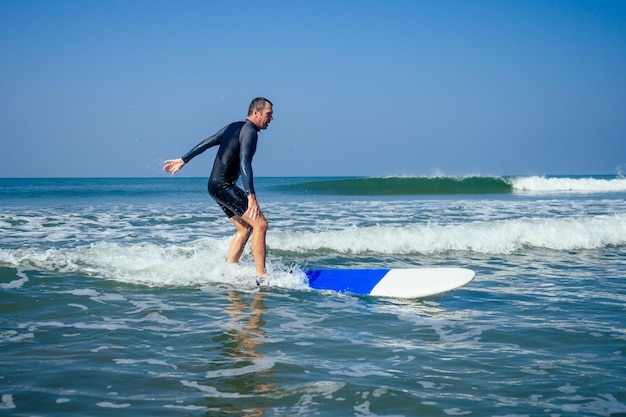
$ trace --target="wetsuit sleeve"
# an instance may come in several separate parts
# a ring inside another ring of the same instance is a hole
[[[202,153],[208,149],[212,147],[220,144],[224,133],[229,126],[226,126],[212,136],[202,141],[198,144],[182,157],[182,160],[186,163],[188,162],[196,156]]]
[[[256,151],[258,136],[257,131],[252,128],[248,128],[245,125],[240,134],[240,169],[242,184],[244,189],[248,195],[255,194],[253,176],[252,159]]]

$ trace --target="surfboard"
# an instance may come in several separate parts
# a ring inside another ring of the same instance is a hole
[[[319,290],[329,290],[355,294],[399,298],[422,298],[446,292],[460,287],[472,281],[475,276],[475,272],[466,268],[411,268],[399,269],[330,269],[305,271],[311,288]]]

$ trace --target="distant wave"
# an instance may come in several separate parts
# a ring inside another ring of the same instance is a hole
[[[434,176],[432,177],[342,177],[338,178],[260,177],[257,182],[258,188],[272,192],[320,195],[363,196],[451,195],[478,195],[524,193],[544,194],[565,192],[574,193],[603,193],[626,192],[626,177],[555,177],[533,176],[506,177],[490,176]],[[5,199],[50,198],[153,198],[162,200],[166,198],[179,198],[183,195],[185,199],[207,196],[202,193],[206,186],[206,178],[145,178],[31,179],[0,179],[0,193]]]
[[[560,177],[511,177],[469,176],[467,177],[386,177],[346,178],[322,180],[316,180],[302,183],[281,185],[280,188],[287,191],[304,193],[352,196],[378,196],[427,195],[478,194],[500,194],[518,192],[551,193],[556,192],[580,192],[589,193],[612,192],[626,192],[626,178]]]
[[[384,196],[403,195],[434,195],[457,194],[487,194],[508,193],[512,192],[512,186],[507,180],[497,177],[482,177],[475,176],[471,177],[383,177],[361,178],[350,178],[319,180],[296,184],[291,184],[282,186],[285,190],[316,194],[355,195],[373,196],[378,195]]]

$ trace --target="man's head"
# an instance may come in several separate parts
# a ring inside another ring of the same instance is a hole
[[[258,97],[253,100],[250,104],[248,112],[248,119],[254,123],[259,129],[266,129],[273,118],[273,104],[267,99],[262,97]]]

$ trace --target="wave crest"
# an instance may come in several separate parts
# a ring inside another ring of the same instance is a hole
[[[558,192],[575,192],[588,193],[611,192],[626,192],[626,178],[595,178],[591,177],[583,178],[548,177],[532,176],[530,177],[517,177],[510,180],[512,186],[515,191],[524,191],[541,193]]]
[[[610,246],[621,246],[626,244],[626,215],[577,218],[526,218],[487,222],[479,222],[449,225],[416,225],[404,227],[377,227],[353,228],[336,231],[297,233],[291,233],[273,238],[269,242],[272,248],[290,252],[301,253],[322,250],[342,253],[419,254],[429,255],[451,251],[467,251],[485,254],[509,254],[520,250],[538,248],[562,251],[589,249],[599,249]]]

